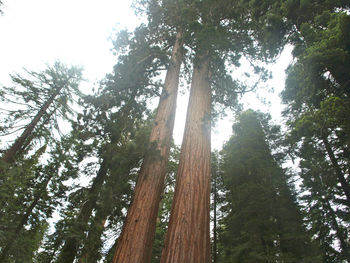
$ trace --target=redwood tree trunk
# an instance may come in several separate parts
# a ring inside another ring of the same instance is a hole
[[[173,48],[171,61],[167,72],[164,87],[160,99],[154,125],[150,137],[150,142],[152,147],[145,157],[140,171],[135,189],[132,205],[129,208],[128,213],[121,235],[118,239],[117,247],[112,262],[115,263],[145,263],[151,260],[152,245],[154,237],[157,217],[160,199],[164,186],[164,181],[167,168],[175,117],[178,86],[180,69],[183,57],[182,42],[182,32],[177,33],[175,44]]]
[[[49,107],[53,102],[58,94],[59,94],[63,87],[63,84],[62,86],[57,88],[55,92],[51,95],[41,108],[33,119],[27,126],[21,135],[15,141],[11,147],[3,154],[2,159],[4,161],[8,163],[10,163],[14,162],[16,154],[20,151],[22,150],[24,144],[27,139],[32,133],[37,124],[46,112]]]
[[[211,108],[211,93],[209,77],[209,58],[208,54],[197,54],[195,59],[188,110],[184,135],[181,152],[176,185],[169,225],[166,237],[165,246],[162,253],[161,263],[177,263],[181,262],[192,263],[207,263],[211,262],[210,255],[210,229],[209,225],[210,219],[210,166],[211,160],[210,155],[211,151],[210,140],[211,124],[210,120]]]

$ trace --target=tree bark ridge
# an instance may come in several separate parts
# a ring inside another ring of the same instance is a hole
[[[211,105],[211,93],[209,77],[209,58],[207,54],[200,55],[196,54],[194,68],[184,136],[182,146],[176,184],[169,225],[166,237],[165,246],[162,253],[161,263],[176,263],[180,262],[193,263],[197,262],[204,263],[210,263],[210,231],[209,227],[210,215],[210,173],[211,161],[210,156],[211,152],[210,141],[211,121],[210,123]]]
[[[134,193],[133,201],[128,211],[121,235],[118,239],[117,247],[112,262],[115,263],[145,263],[150,261],[158,211],[161,196],[164,186],[164,181],[167,168],[175,117],[179,77],[183,57],[182,38],[182,32],[178,32],[176,36],[176,40],[172,51],[172,55],[166,76],[164,87],[160,99],[154,125],[151,132],[150,139],[150,149],[146,155],[140,171]]]

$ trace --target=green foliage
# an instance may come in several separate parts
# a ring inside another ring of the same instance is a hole
[[[336,97],[329,97],[321,102],[318,109],[303,112],[300,116],[289,122],[289,126],[291,131],[288,139],[293,148],[293,154],[300,159],[299,167],[301,168],[300,177],[302,178],[303,200],[311,232],[316,236],[323,249],[325,262],[340,262],[345,259],[349,259],[349,241],[345,238],[348,234],[346,228],[347,222],[349,222],[348,209],[348,197],[344,195],[344,185],[338,186],[340,178],[346,173],[349,160],[348,147],[348,119],[344,116],[349,110],[347,105],[349,100]],[[340,242],[340,250],[333,247],[334,242]],[[328,144],[332,147],[328,149],[326,148]]]
[[[349,82],[350,76],[347,69],[350,65],[349,48],[349,15],[345,10],[350,7],[348,1],[303,1],[288,1],[289,7],[285,6],[289,17],[296,27],[293,40],[295,44],[293,54],[296,59],[287,71],[286,87],[282,93],[282,98],[287,107],[284,114],[289,118],[288,125],[289,130],[288,139],[291,148],[290,153],[300,160],[300,176],[302,180],[302,198],[309,229],[322,248],[324,262],[346,262],[349,258],[349,243],[347,229],[349,218],[348,170],[349,158],[349,122],[346,116],[349,111]],[[303,7],[307,11],[302,15],[296,13]],[[338,242],[338,247],[333,245]]]
[[[324,159],[323,149],[318,149],[311,140],[309,143],[304,143],[301,149],[300,154],[301,161],[300,164],[301,171],[300,176],[303,180],[302,188],[303,194],[302,199],[305,204],[305,213],[312,235],[316,238],[322,249],[322,253],[324,262],[340,262],[349,257],[345,254],[348,247],[347,242],[347,238],[348,234],[346,228],[340,223],[338,217],[343,218],[342,212],[343,208],[336,196],[342,195],[340,189],[336,188],[337,182],[334,175],[334,171],[331,165]],[[340,242],[341,251],[332,247],[335,242]]]
[[[79,173],[92,176],[91,185],[87,187],[75,187],[69,198],[67,206],[61,211],[62,219],[56,224],[56,232],[48,236],[45,250],[38,257],[59,262],[68,261],[72,262],[76,258],[86,259],[90,262],[97,262],[103,255],[103,239],[104,233],[119,232],[125,216],[123,211],[129,204],[136,175],[146,148],[152,121],[144,119],[149,113],[146,106],[147,99],[157,95],[160,85],[158,81],[153,79],[159,75],[159,67],[165,63],[166,55],[147,37],[149,33],[147,27],[141,26],[131,35],[125,32],[120,34],[115,45],[119,53],[118,62],[114,67],[113,73],[107,75],[105,79],[100,83],[100,88],[95,96],[87,96],[83,102],[84,110],[72,124],[73,129],[72,134],[76,141],[72,150],[77,156],[77,165],[81,164]],[[94,167],[95,161],[82,164],[92,157],[101,161],[98,173]]]
[[[7,150],[2,154],[2,161],[10,164],[15,162],[19,158],[23,158],[31,150],[35,150],[41,142],[48,144],[55,143],[55,131],[60,135],[58,123],[60,121],[69,119],[74,112],[70,104],[74,101],[73,94],[81,96],[78,87],[81,77],[81,69],[74,67],[69,68],[57,61],[53,67],[48,66],[47,69],[39,73],[26,71],[27,76],[22,78],[19,74],[11,76],[15,87],[3,87],[1,101],[7,104],[8,109],[2,109],[6,112],[4,119],[6,125],[1,128],[2,136],[7,135],[21,131],[21,133]]]
[[[37,72],[24,70],[24,74],[18,74],[10,75],[14,86],[8,87],[2,87],[0,100],[7,105],[5,112],[2,117],[3,117],[2,123],[7,124],[1,128],[2,136],[13,132],[13,129],[19,130],[17,126],[24,127],[23,122],[30,120],[37,114],[45,103],[60,88],[59,94],[46,112],[38,126],[42,129],[44,125],[47,131],[54,127],[58,127],[58,118],[68,118],[73,112],[71,105],[75,96],[81,96],[79,89],[79,84],[82,79],[82,69],[74,66],[68,67],[60,62],[56,62],[53,66],[49,66],[41,72]],[[50,133],[49,131],[45,132],[41,130],[41,134]]]
[[[320,262],[320,261],[308,235],[305,231],[300,213],[292,189],[288,183],[288,178],[285,173],[277,164],[273,157],[264,131],[273,130],[268,128],[265,116],[249,110],[240,115],[238,121],[233,127],[234,135],[225,146],[222,153],[223,162],[222,166],[227,203],[222,209],[226,216],[220,221],[219,239],[219,262],[264,262],[268,261],[299,262]]]
[[[314,16],[312,22],[300,24],[299,40],[295,47],[294,54],[298,59],[296,63],[289,68],[286,84],[286,88],[282,95],[284,102],[291,104],[290,111],[302,111],[306,105],[310,106],[319,107],[322,100],[330,96],[334,96],[342,98],[349,95],[349,82],[350,76],[347,69],[350,64],[350,51],[349,46],[350,33],[349,29],[350,17],[346,12],[333,12],[327,9]]]
[[[48,228],[47,220],[51,217],[55,209],[60,203],[68,188],[62,183],[66,180],[75,176],[76,169],[72,165],[68,165],[71,161],[72,157],[64,154],[64,143],[61,144],[57,144],[55,148],[50,150],[46,163],[39,159],[45,151],[46,147],[42,147],[33,157],[16,163],[16,167],[4,172],[2,178],[5,182],[1,184],[1,231],[3,239],[0,239],[1,253],[1,259],[7,262],[30,262],[36,252],[40,246],[44,235]],[[67,171],[62,165],[66,165]]]

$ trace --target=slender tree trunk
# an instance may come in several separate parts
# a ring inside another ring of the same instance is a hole
[[[217,261],[217,173],[220,171],[216,171],[213,175],[214,175],[213,182],[214,180],[213,193],[213,233],[213,263],[216,263]]]
[[[164,182],[168,161],[175,118],[177,93],[178,89],[179,75],[183,57],[182,38],[182,32],[177,33],[175,44],[173,48],[171,60],[166,76],[164,87],[160,99],[154,125],[151,132],[150,141],[152,147],[145,157],[138,178],[134,193],[133,201],[128,211],[121,235],[118,240],[117,248],[112,261],[114,263],[145,263],[150,261],[158,211],[160,199],[164,186]]]
[[[327,197],[323,197],[324,200],[326,208],[329,212],[331,216],[331,222],[334,229],[336,233],[336,235],[340,242],[341,252],[343,258],[349,260],[350,258],[350,253],[349,246],[346,240],[346,237],[342,231],[338,223],[335,212],[331,206]]]
[[[209,58],[208,54],[197,54],[195,59],[188,110],[184,135],[181,152],[175,191],[168,230],[166,236],[165,246],[162,253],[161,263],[177,263],[181,262],[192,263],[208,263],[211,261],[210,256],[210,229],[209,225],[210,219],[210,185],[211,149],[210,142],[211,124],[210,120],[211,114],[211,93],[209,77]]]
[[[99,262],[100,257],[101,257],[99,252],[98,251],[101,247],[103,245],[101,239],[105,226],[106,221],[108,216],[107,215],[103,208],[99,208],[97,212],[95,218],[94,223],[90,229],[87,236],[85,244],[78,262],[81,263],[94,263]]]
[[[340,167],[336,158],[329,142],[326,136],[323,136],[322,139],[326,149],[328,155],[334,168],[339,181],[344,192],[345,193],[347,206],[350,208],[350,187],[344,176],[344,175]]]
[[[41,197],[41,193],[46,189],[53,175],[50,175],[46,180],[35,195],[33,200],[30,205],[23,214],[20,219],[16,227],[12,233],[8,236],[7,242],[3,249],[1,251],[0,258],[0,262],[4,262],[6,258],[8,253],[11,249],[14,243],[24,226],[27,222],[33,210],[37,205]]]
[[[81,209],[80,213],[77,218],[74,227],[77,227],[76,231],[83,234],[87,227],[88,221],[91,216],[93,210],[96,206],[96,204],[98,197],[98,193],[105,179],[107,171],[107,167],[106,160],[104,159],[90,189],[89,188],[88,198]],[[80,240],[79,236],[72,236],[66,240],[58,258],[56,263],[69,263],[73,262],[76,256]]]
[[[313,194],[317,196],[318,196],[318,198],[322,200],[323,204],[330,215],[331,220],[331,224],[334,230],[335,230],[335,234],[339,240],[341,249],[341,253],[344,259],[350,259],[350,250],[348,242],[346,240],[346,236],[339,225],[337,220],[337,216],[333,209],[331,205],[328,197],[326,193],[327,193],[327,188],[324,184],[321,176],[317,178],[320,186],[321,187],[321,191],[316,190],[315,189]]]
[[[41,108],[33,119],[27,126],[23,132],[15,141],[11,147],[3,154],[2,159],[4,161],[8,163],[10,163],[14,162],[16,154],[20,151],[22,150],[24,144],[27,139],[32,133],[37,124],[44,115],[49,107],[54,101],[56,97],[60,92],[62,90],[63,86],[59,86],[56,90],[48,99]]]

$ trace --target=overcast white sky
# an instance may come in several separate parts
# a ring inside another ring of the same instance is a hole
[[[130,6],[130,1],[106,0],[93,1],[88,0],[4,0],[4,15],[0,17],[0,73],[1,80],[14,70],[20,70],[23,66],[29,69],[36,68],[42,68],[46,62],[53,63],[57,58],[68,64],[74,64],[83,65],[85,69],[85,76],[91,80],[103,77],[111,68],[115,61],[110,52],[111,44],[108,40],[114,28],[134,27],[138,23]]]
[[[116,61],[110,50],[112,46],[109,40],[115,30],[135,27],[139,22],[130,7],[131,0],[102,0],[96,1],[84,0],[4,0],[4,15],[0,16],[0,84],[9,84],[8,73],[19,72],[24,67],[30,70],[39,70],[44,68],[46,63],[52,64],[57,59],[67,64],[80,65],[84,67],[84,75],[88,82],[84,84],[84,90],[90,89],[95,81],[101,78],[111,70]],[[281,110],[278,95],[284,84],[284,70],[291,61],[290,48],[280,56],[277,64],[271,67],[274,77],[268,84],[275,89],[275,94],[263,94],[272,102],[271,106],[264,106],[252,95],[245,96],[245,106],[270,112],[274,119],[278,119]],[[214,148],[219,148],[231,133],[232,118],[228,118],[219,122],[212,135],[212,143]],[[178,110],[174,135],[176,144],[181,144],[187,100],[187,95],[178,100]]]

